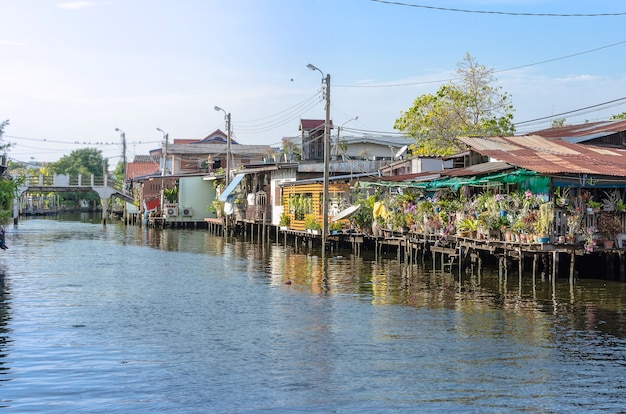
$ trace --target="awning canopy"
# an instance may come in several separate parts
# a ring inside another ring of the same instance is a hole
[[[229,184],[224,190],[219,197],[219,201],[224,202],[228,201],[228,197],[239,184],[246,174],[237,174],[232,180]]]
[[[358,210],[360,207],[360,205],[353,205],[343,210],[337,214],[338,215],[333,216],[331,220],[334,222],[348,217]]]
[[[147,211],[151,211],[156,209],[160,207],[160,199],[158,198],[153,198],[151,199],[144,199],[144,210]]]
[[[502,172],[488,175],[476,176],[454,176],[444,177],[428,181],[419,181],[394,183],[392,182],[374,182],[360,183],[366,186],[373,185],[377,186],[414,188],[426,190],[435,190],[441,188],[449,188],[456,190],[463,186],[483,186],[519,183],[537,175],[536,172],[522,169],[512,171]]]

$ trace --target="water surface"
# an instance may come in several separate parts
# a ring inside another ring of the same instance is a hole
[[[277,244],[263,245],[212,236],[203,230],[158,230],[112,224],[105,227],[87,216],[60,219],[30,219],[6,230],[9,247],[0,257],[0,403],[6,412],[122,412],[249,413],[410,412],[623,412],[626,383],[625,284],[593,280],[559,281],[554,285],[548,281],[498,277],[498,273],[451,275],[389,259],[375,261],[338,251],[323,260],[317,251]]]

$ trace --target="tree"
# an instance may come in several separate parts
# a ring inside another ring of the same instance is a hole
[[[19,182],[15,181],[11,176],[2,171],[0,178],[0,223],[5,223],[12,215],[13,200],[17,197],[17,193]],[[5,127],[9,125],[9,121],[6,120],[0,123],[0,151],[5,152],[10,148],[10,144],[6,144],[1,141],[3,136]]]
[[[461,136],[486,136],[509,135],[514,133],[513,114],[514,109],[510,101],[510,96],[499,87],[492,86],[495,82],[493,75],[494,70],[478,64],[468,52],[462,61],[458,63],[456,72],[460,79],[460,83],[451,82],[441,86],[435,94],[425,94],[417,97],[412,106],[395,121],[394,128],[410,135],[416,141],[411,147],[413,153],[421,155],[449,155],[464,150],[462,143],[457,138]]]
[[[566,119],[564,118],[557,118],[559,119],[554,119],[551,124],[552,129],[553,128],[556,128],[564,126]]]
[[[282,140],[281,154],[285,154],[290,156],[290,160],[297,160],[301,159],[301,152],[302,154],[301,147],[299,147],[291,138],[285,137]]]
[[[94,148],[84,148],[73,151],[70,155],[66,155],[57,161],[50,164],[48,167],[51,172],[55,174],[64,174],[72,176],[82,175],[87,176],[93,175],[102,177],[104,171],[108,171],[108,159],[102,157],[102,152]]]
[[[108,171],[108,159],[102,157],[102,152],[94,148],[84,148],[73,151],[70,155],[66,155],[57,161],[49,164],[48,168],[51,173],[56,174],[64,174],[75,177],[81,175],[88,180],[91,175],[102,177],[105,172]],[[60,199],[69,205],[78,205],[80,200],[87,200],[93,205],[97,205],[101,199],[96,192],[80,193],[68,192],[70,193],[60,193]]]
[[[623,113],[612,115],[610,118],[611,120],[615,120],[626,119],[626,112],[621,112]]]

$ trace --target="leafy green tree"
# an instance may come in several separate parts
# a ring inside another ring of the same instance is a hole
[[[458,136],[486,136],[509,135],[514,133],[513,116],[514,108],[510,101],[510,96],[495,85],[494,70],[478,64],[474,58],[468,53],[458,65],[456,72],[462,82],[451,82],[441,86],[435,94],[425,94],[417,97],[412,106],[395,121],[394,128],[410,135],[416,141],[411,147],[412,152],[419,155],[449,155],[464,150],[462,143],[458,140]]]
[[[615,120],[626,119],[626,112],[621,112],[623,113],[612,115],[610,118],[611,120]]]
[[[0,223],[5,223],[12,215],[13,201],[17,195],[17,193],[19,182],[13,180],[11,176],[7,174],[3,171],[0,177]],[[5,128],[9,125],[9,121],[6,120],[0,123],[0,151],[5,152],[10,148],[10,144],[6,144],[1,142]]]
[[[95,148],[82,148],[74,151],[55,162],[49,164],[48,168],[51,173],[56,174],[64,174],[73,177],[81,175],[85,178],[82,179],[89,179],[91,175],[99,177],[103,177],[104,172],[108,170],[108,159],[102,157],[102,152]],[[91,205],[97,205],[101,202],[98,194],[94,192],[88,192],[79,193],[69,192],[60,194],[61,200],[67,205],[78,205],[80,200],[85,200],[89,201]]]
[[[84,148],[73,151],[70,155],[66,155],[57,161],[49,164],[48,169],[54,174],[65,174],[71,176],[76,176],[81,175],[88,176],[92,175],[102,177],[104,171],[108,171],[108,159],[102,157],[102,152],[95,148]]]
[[[115,181],[121,183],[124,181],[125,177],[124,164],[123,162],[119,162],[116,167],[112,174],[115,179]]]
[[[286,137],[282,139],[281,155],[284,154],[291,155],[293,158],[293,160],[301,160],[302,150],[300,146],[299,146],[290,138]]]
[[[566,119],[564,118],[560,118],[552,121],[551,126],[552,128],[556,128],[561,127],[565,124]]]

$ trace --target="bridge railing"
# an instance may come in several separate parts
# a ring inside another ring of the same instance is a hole
[[[27,176],[22,176],[25,187],[82,187],[107,186],[115,189],[121,192],[124,192],[124,187],[123,183],[117,181],[113,178],[108,176],[82,175],[73,176],[63,175],[25,175]]]

